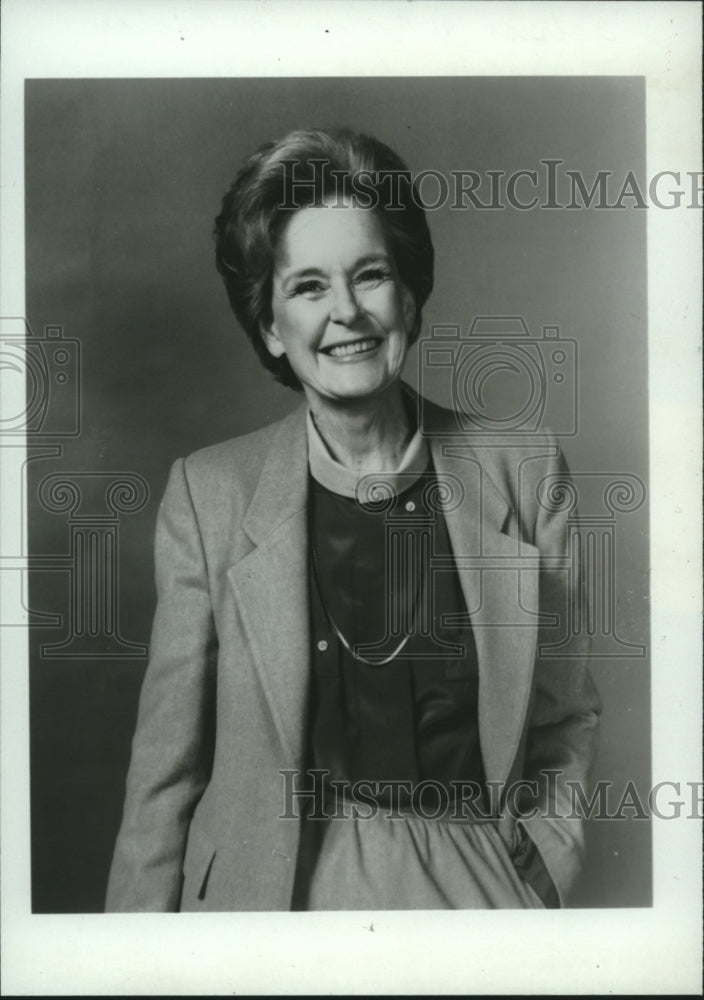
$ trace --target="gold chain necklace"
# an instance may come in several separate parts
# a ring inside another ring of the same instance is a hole
[[[313,524],[310,529],[312,564],[315,584],[324,614],[330,626],[340,642],[355,660],[369,666],[381,667],[386,665],[396,658],[411,637],[411,633],[407,634],[389,656],[379,660],[370,660],[355,651],[335,622],[325,602],[320,578],[317,555],[314,538]],[[418,603],[421,587],[420,572],[417,579],[412,612],[412,620],[415,625]]]

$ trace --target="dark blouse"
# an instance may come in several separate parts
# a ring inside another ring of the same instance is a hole
[[[429,810],[436,811],[444,793],[447,805],[452,805],[453,782],[484,782],[478,735],[478,670],[476,650],[456,569],[431,572],[431,558],[452,556],[445,518],[425,502],[435,477],[431,467],[384,510],[332,492],[310,476],[310,584],[314,667],[310,703],[310,766],[330,771],[330,778],[349,783],[405,782],[396,792],[405,805],[421,781],[427,785],[419,791]],[[391,800],[391,788],[365,792],[385,804]],[[397,655],[387,662],[407,634],[411,635]]]

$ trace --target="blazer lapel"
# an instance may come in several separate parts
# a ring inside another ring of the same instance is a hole
[[[456,439],[432,438],[431,449],[438,476],[454,476],[462,483],[464,496],[458,505],[448,505],[445,517],[475,639],[479,664],[479,735],[487,780],[502,782],[506,780],[519,746],[530,699],[537,632],[537,615],[525,609],[538,608],[538,550],[507,533],[511,522],[511,504],[500,492],[486,473],[486,464],[478,451]]]
[[[253,550],[228,570],[228,577],[237,597],[238,607],[254,661],[285,751],[295,766],[300,766],[303,758],[310,654],[307,555],[307,456],[305,408],[301,407],[283,421],[266,457],[258,484],[243,523],[243,528],[254,544]]]

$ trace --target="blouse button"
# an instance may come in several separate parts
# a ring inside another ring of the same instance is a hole
[[[406,502],[405,507],[406,511],[411,512],[415,511],[416,507],[415,503],[410,500]]]
[[[328,642],[323,639],[318,641],[317,647],[320,652],[325,652],[328,648]]]

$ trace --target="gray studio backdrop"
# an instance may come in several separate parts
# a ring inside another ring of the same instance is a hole
[[[490,171],[538,170],[545,199],[543,160],[560,160],[557,202],[570,202],[565,170],[579,171],[590,187],[598,171],[611,171],[608,201],[614,203],[628,172],[645,177],[645,90],[640,78],[469,78],[146,80],[34,80],[26,86],[26,229],[27,319],[46,361],[44,375],[53,386],[48,406],[32,418],[27,493],[31,553],[41,559],[31,577],[31,730],[33,907],[41,913],[101,910],[111,852],[120,817],[124,781],[154,603],[152,539],[157,508],[172,460],[205,445],[254,429],[286,413],[299,399],[265,374],[234,321],[213,262],[212,219],[243,155],[294,127],[343,124],[375,135],[400,152],[413,171],[475,171],[483,178],[480,199],[490,203]],[[611,518],[620,654],[595,658],[592,668],[604,702],[602,742],[593,778],[613,781],[616,805],[629,780],[647,795],[650,764],[647,502],[618,514],[603,508],[603,482],[627,474],[647,484],[648,431],[645,212],[627,197],[620,208],[451,209],[449,202],[429,215],[437,256],[436,287],[424,315],[423,338],[435,324],[459,325],[465,333],[476,316],[521,317],[536,340],[551,325],[569,342],[578,397],[577,427],[557,426],[570,466],[590,489],[588,514]],[[651,903],[650,823],[632,819],[589,822],[587,869],[572,902],[577,906],[643,906]],[[91,545],[114,555],[100,593],[117,595],[111,612],[77,638],[77,578]],[[447,372],[426,372],[425,389],[441,402],[452,403]],[[520,374],[496,373],[493,391],[510,395]],[[81,488],[81,505],[60,492],[66,478]],[[417,349],[408,362],[408,381],[418,386]],[[515,190],[524,202],[533,194],[525,177]],[[438,196],[431,177],[423,189],[426,202]],[[547,423],[563,420],[558,412],[546,414]]]

